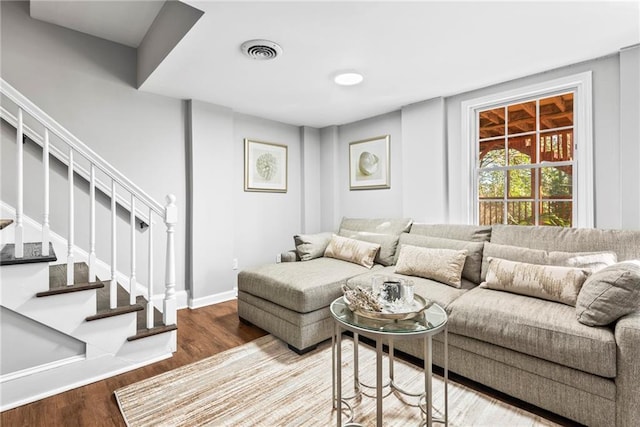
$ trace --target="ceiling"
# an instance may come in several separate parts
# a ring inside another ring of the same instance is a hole
[[[617,52],[622,48],[640,42],[640,1],[501,2],[413,1],[362,2],[292,1],[285,2],[247,1],[225,2],[184,0],[187,4],[206,12],[142,85],[141,90],[183,99],[195,99],[229,107],[236,111],[296,125],[319,127],[347,123],[395,110],[405,105],[440,96],[448,96]],[[65,7],[49,7],[39,18],[132,46],[137,46],[163,2],[82,2],[31,2],[36,3],[54,3]],[[251,60],[241,55],[240,46],[245,40],[263,38],[278,42],[283,50],[282,56],[270,61]],[[364,82],[358,86],[340,87],[333,82],[333,75],[342,70],[356,70],[364,74]]]

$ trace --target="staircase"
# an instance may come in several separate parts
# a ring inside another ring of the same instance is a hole
[[[159,204],[5,81],[0,79],[2,99],[1,118],[16,129],[15,208],[3,200],[0,206],[0,238],[0,305],[5,316],[0,317],[0,328],[3,336],[1,357],[14,361],[4,365],[0,376],[0,410],[5,410],[155,362],[171,356],[176,351],[177,317],[175,290],[174,228],[177,221],[175,197],[168,195],[166,207]],[[43,182],[35,188],[25,190],[45,193],[41,205],[42,218],[36,219],[26,216],[23,208],[25,187],[23,142],[25,138],[42,147]],[[65,196],[68,201],[67,235],[63,237],[49,227],[50,175],[49,162],[51,157],[65,165],[67,170],[68,192]],[[83,249],[75,243],[76,213],[75,195],[78,191],[78,176],[88,188],[89,245]],[[28,340],[34,336],[36,342],[60,339],[72,342],[76,352],[71,356],[42,362],[43,357],[34,357],[38,362],[29,362],[30,347],[38,348]],[[161,291],[156,290],[155,269],[162,266],[154,256],[154,249],[160,241],[157,234],[166,236],[165,276]],[[96,228],[109,235],[110,259],[106,262],[96,256]],[[109,199],[108,221],[99,222],[96,205],[97,196]],[[143,237],[146,243],[145,275],[137,270]],[[129,238],[122,242],[122,211],[127,212]],[[117,265],[121,252],[130,259],[125,273]],[[154,226],[158,221],[166,225],[166,233]],[[24,340],[20,335],[24,327]]]

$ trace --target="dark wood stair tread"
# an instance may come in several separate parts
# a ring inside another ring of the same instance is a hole
[[[6,244],[0,252],[0,265],[15,265],[31,263],[49,262],[53,262],[57,260],[53,246],[50,242],[49,245],[49,256],[42,256],[42,242],[31,242],[29,243],[24,243],[23,250],[23,258],[15,258],[15,244]]]
[[[88,265],[83,262],[74,263],[74,280],[77,284],[66,286],[67,264],[61,264],[51,265],[49,270],[50,286],[49,291],[38,293],[37,296],[45,296],[96,288],[96,314],[87,317],[85,321],[92,321],[133,312],[137,312],[137,331],[136,335],[129,337],[127,341],[131,341],[178,329],[176,325],[164,326],[162,313],[154,307],[154,320],[152,329],[146,329],[146,322],[147,300],[138,294],[135,304],[130,304],[130,294],[125,288],[119,285],[117,287],[117,308],[110,309],[110,280],[106,280],[88,283]]]
[[[177,330],[177,325],[167,325],[155,326],[150,329],[143,328],[145,329],[139,329],[137,334],[133,336],[127,338],[127,341],[132,341],[152,336],[163,333],[172,331]]]
[[[11,219],[0,219],[0,230],[3,229],[13,223],[13,220]]]
[[[135,305],[119,306],[113,309],[103,309],[98,311],[95,315],[89,316],[85,319],[88,321],[92,321],[106,318],[124,314],[131,313],[144,310],[144,307],[138,304],[133,304]]]
[[[96,289],[104,288],[105,286],[103,282],[94,282],[90,283],[80,283],[67,286],[61,286],[51,287],[48,291],[39,292],[35,295],[38,297],[44,297],[49,296],[89,290]]]

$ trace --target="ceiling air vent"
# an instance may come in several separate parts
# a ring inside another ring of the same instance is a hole
[[[249,58],[257,60],[269,60],[275,58],[282,53],[282,48],[277,43],[267,40],[256,39],[247,41],[242,44],[241,47],[242,52]]]

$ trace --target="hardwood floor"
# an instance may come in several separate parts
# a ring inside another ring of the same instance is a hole
[[[113,394],[116,389],[216,354],[266,335],[264,331],[256,327],[239,322],[237,314],[237,304],[235,300],[194,310],[186,309],[178,310],[178,349],[172,358],[129,372],[4,412],[0,413],[0,427],[15,427],[62,426],[66,427],[83,426],[125,426]]]
[[[237,314],[237,302],[235,300],[194,310],[186,309],[178,310],[178,350],[172,358],[129,372],[1,413],[0,420],[0,427],[59,427],[95,427],[125,426],[113,394],[116,389],[202,359],[251,341],[265,335],[266,332],[254,326],[239,321]],[[562,426],[580,426],[574,422],[503,394],[450,372],[450,379],[483,393],[546,418]],[[405,355],[399,356],[420,366],[421,361]],[[434,366],[434,372],[442,374],[441,369]]]

